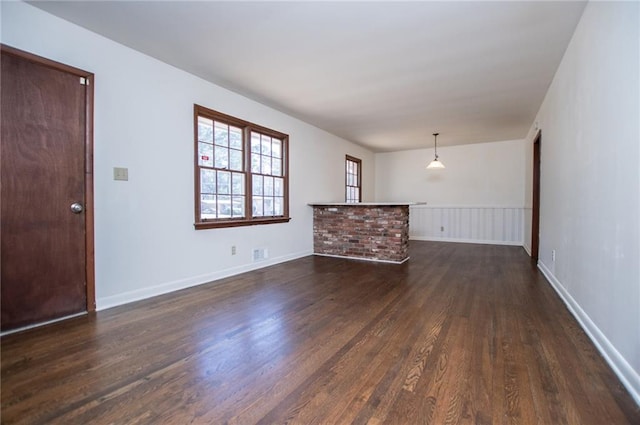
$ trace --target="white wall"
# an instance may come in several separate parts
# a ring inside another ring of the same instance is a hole
[[[374,200],[374,158],[371,152],[263,105],[238,95],[53,16],[22,2],[2,2],[2,43],[95,73],[95,248],[97,305],[99,309],[208,281],[254,268],[312,253],[312,211],[307,202],[344,199],[344,161],[346,153],[363,159],[363,199]],[[193,103],[202,105],[286,133],[290,135],[290,223],[282,224],[195,231],[193,227]],[[270,260],[262,263],[251,263],[251,249],[255,247],[268,247]],[[129,168],[129,182],[113,182],[111,169],[116,166]],[[231,256],[231,245],[237,246],[237,255]]]
[[[444,170],[425,170],[426,165],[434,158],[434,149],[425,149],[375,154],[376,165],[375,196],[377,200],[402,201],[425,201],[432,206],[524,206],[524,177],[523,173],[525,141],[515,140],[448,147],[442,147],[438,149],[439,158],[446,167]]]
[[[465,145],[440,148],[438,152],[441,160],[447,168],[443,170],[425,170],[426,165],[434,158],[434,149],[426,149],[376,154],[376,199],[398,201],[426,201],[426,205],[412,207],[410,213],[410,239],[518,245],[523,245],[524,214],[524,166],[526,144],[524,140],[507,141]]]
[[[541,193],[539,266],[596,343],[640,404],[640,32],[640,4],[636,2],[596,2],[588,4],[536,118],[542,132],[541,155]],[[530,206],[531,190],[531,165],[527,169],[527,201]],[[527,163],[530,163],[534,131],[532,127],[528,138]],[[525,234],[530,242],[530,226]],[[555,261],[551,258],[553,249],[556,253]]]

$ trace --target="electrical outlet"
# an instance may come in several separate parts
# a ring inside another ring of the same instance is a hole
[[[556,250],[554,250],[556,249],[552,250],[551,254],[551,258],[554,263],[556,259]]]
[[[236,255],[236,246],[234,245],[232,246],[231,247],[231,255]]]
[[[441,226],[440,229],[441,232],[444,232],[444,226]]]

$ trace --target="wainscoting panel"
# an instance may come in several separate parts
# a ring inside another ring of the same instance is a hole
[[[417,205],[410,208],[410,239],[464,242],[512,245],[523,246],[524,236],[524,207],[496,206],[439,206]]]

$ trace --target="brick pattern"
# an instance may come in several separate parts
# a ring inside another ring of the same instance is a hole
[[[314,253],[319,254],[361,258],[397,262],[404,261],[408,256],[409,226],[409,206],[370,206],[353,204],[353,206],[314,206]]]

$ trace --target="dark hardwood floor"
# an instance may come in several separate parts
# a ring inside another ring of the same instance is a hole
[[[1,338],[1,380],[2,423],[43,424],[284,424],[609,424],[640,424],[640,411],[554,292],[520,247],[423,242],[411,242],[411,259],[403,265],[379,264],[311,256],[217,282]]]

